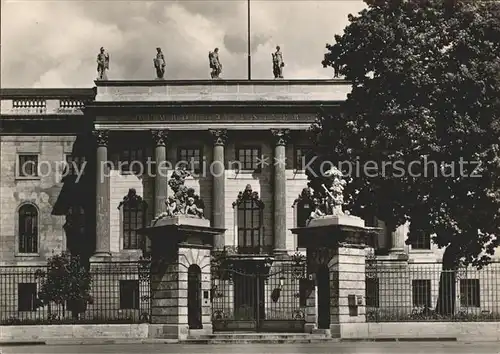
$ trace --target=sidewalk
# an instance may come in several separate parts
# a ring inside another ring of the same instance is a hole
[[[107,339],[103,338],[95,339],[76,339],[69,338],[65,339],[57,339],[37,340],[37,339],[21,341],[17,340],[0,341],[0,346],[14,346],[47,345],[51,346],[56,345],[94,345],[117,344],[175,344],[180,342],[176,339],[152,339],[130,338],[125,338]]]

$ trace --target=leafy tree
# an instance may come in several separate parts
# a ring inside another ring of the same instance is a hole
[[[62,307],[64,312],[67,305],[74,319],[78,319],[80,313],[84,313],[87,304],[92,304],[93,300],[90,294],[90,289],[92,280],[90,272],[82,265],[78,256],[72,256],[69,252],[64,252],[60,255],[55,255],[49,258],[47,262],[47,271],[38,271],[36,276],[43,279],[41,289],[38,296],[39,306],[48,306],[49,317],[53,317],[51,310],[51,303],[54,303]]]
[[[323,112],[311,129],[320,156],[308,173],[313,184],[321,182],[320,163],[326,159],[336,164],[342,161],[358,162],[362,173],[356,173],[346,188],[347,208],[354,214],[362,216],[373,215],[384,221],[391,231],[406,222],[411,222],[408,244],[422,233],[433,235],[433,242],[444,249],[443,269],[450,270],[451,278],[441,277],[442,284],[454,280],[454,271],[460,263],[481,267],[487,264],[499,244],[500,208],[499,120],[500,114],[500,2],[445,0],[365,0],[368,6],[356,16],[349,15],[349,24],[342,35],[335,36],[336,44],[328,45],[323,65],[334,69],[336,74],[352,82],[352,90],[338,112]],[[441,291],[437,306],[439,313],[450,313],[454,308]],[[350,173],[344,163],[343,173]]]

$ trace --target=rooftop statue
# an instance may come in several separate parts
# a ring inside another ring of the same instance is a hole
[[[211,74],[211,78],[214,79],[220,79],[220,75],[222,71],[222,65],[219,58],[219,49],[215,48],[213,52],[209,52],[209,66],[211,70],[212,68]]]
[[[109,64],[110,58],[109,54],[105,51],[104,47],[101,47],[99,52],[97,56],[97,69],[98,75],[97,80],[108,80],[107,73],[109,69]]]
[[[280,50],[280,46],[276,46],[276,52],[272,53],[273,71],[274,77],[275,79],[282,78],[283,78],[283,68],[285,65],[283,59],[282,53]]]
[[[204,204],[200,197],[193,188],[188,188],[185,184],[185,179],[191,174],[184,168],[174,170],[168,183],[174,195],[169,197],[165,202],[167,207],[167,210],[156,217],[153,221],[153,225],[160,220],[167,217],[173,217],[183,215],[190,217],[204,219]]]
[[[163,53],[162,52],[161,48],[158,47],[156,56],[153,60],[154,66],[156,70],[157,79],[164,79],[166,64],[165,58]]]

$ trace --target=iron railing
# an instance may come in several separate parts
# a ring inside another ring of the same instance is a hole
[[[271,323],[281,322],[281,327],[272,327],[275,331],[279,328],[292,332],[297,330],[302,331],[305,322],[306,294],[307,290],[303,281],[307,278],[305,263],[299,260],[281,261],[274,263],[254,263],[254,267],[242,266],[242,264],[229,259],[215,268],[212,262],[212,287],[211,291],[212,307],[212,319],[215,330],[255,330],[262,329]]]
[[[442,270],[442,263],[409,263],[397,261],[366,260],[366,321],[371,322],[422,321],[500,321],[500,263],[492,263],[479,270],[470,267],[454,270]],[[40,272],[47,269],[43,266],[0,266],[0,325],[79,323],[132,323],[149,322],[151,311],[151,269],[147,262],[114,262],[110,263],[91,263],[91,300],[82,311],[75,312],[69,302],[40,306],[39,300],[40,290],[46,278],[40,276]],[[244,272],[227,264],[232,258],[222,260],[212,259],[212,288],[211,297],[214,321],[231,319],[240,320],[244,317],[260,320],[302,320],[308,292],[306,270],[301,262],[292,261],[277,268],[265,260],[262,265],[268,268],[265,272]],[[236,289],[242,299],[234,299]],[[252,307],[248,312],[244,305]]]
[[[500,321],[500,263],[491,263],[480,270],[470,267],[462,267],[456,270],[442,270],[442,263],[404,263],[396,261],[367,260],[366,271],[366,321],[371,322],[430,321]]]
[[[91,279],[90,300],[77,311],[71,300],[54,302],[43,305],[40,300],[40,292],[46,279],[42,274],[47,268],[43,266],[0,266],[0,324],[4,325],[86,323],[90,324],[107,323],[135,323],[148,322],[150,318],[150,275],[148,265],[141,262],[113,262],[111,263],[93,263],[90,269]]]

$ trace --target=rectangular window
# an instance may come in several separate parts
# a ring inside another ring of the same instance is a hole
[[[69,155],[70,154],[66,155],[66,166],[65,175],[78,176],[80,173],[80,176],[84,174],[84,172],[83,168],[85,167],[86,159],[84,156],[77,156]]]
[[[120,309],[139,309],[139,280],[120,280]]]
[[[18,311],[35,311],[36,309],[37,287],[37,283],[18,283]]]
[[[479,279],[460,279],[460,303],[462,307],[480,307],[480,284]]]
[[[188,148],[182,147],[184,148],[179,148],[178,153],[178,161],[179,167],[185,167],[185,169],[194,173],[199,173],[201,169],[202,163],[202,148]]]
[[[431,280],[412,280],[413,307],[424,307],[431,308]]]
[[[379,279],[377,278],[366,278],[366,290],[365,288],[366,293],[365,298],[366,296],[366,306],[379,308]]]
[[[411,243],[411,248],[413,249],[430,250],[431,246],[431,238],[429,234],[421,232],[416,240]]]
[[[261,149],[256,147],[244,147],[236,149],[236,159],[239,163],[239,167],[243,170],[260,171],[262,167],[262,162]]]
[[[304,170],[313,157],[312,148],[308,147],[300,146],[296,146],[294,150],[294,164],[293,168],[296,170]]]
[[[119,155],[119,169],[121,174],[133,174],[138,175],[142,173],[146,173],[146,168],[145,164],[144,153],[142,149],[134,148],[123,148]]]
[[[38,177],[38,154],[23,154],[18,156],[18,177]]]

